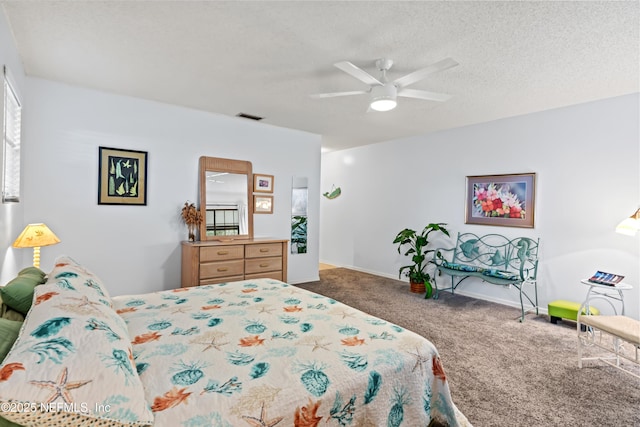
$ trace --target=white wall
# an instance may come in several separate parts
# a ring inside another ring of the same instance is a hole
[[[639,95],[635,94],[379,144],[324,154],[322,160],[321,192],[329,191],[332,185],[340,186],[343,194],[335,200],[321,199],[321,261],[398,279],[398,268],[408,263],[407,258],[400,256],[392,242],[395,234],[404,228],[422,229],[429,222],[447,222],[452,233],[451,247],[459,230],[484,234],[494,232],[511,236],[539,237],[541,241],[539,275],[539,297],[542,308],[554,299],[583,300],[588,289],[579,280],[588,277],[598,269],[623,274],[634,289],[625,294],[627,314],[640,318],[640,235],[634,238],[614,233],[617,223],[634,212],[640,204],[640,174]],[[466,175],[533,172],[537,173],[535,228],[527,229],[470,225],[464,225],[465,183]],[[460,293],[508,304],[517,304],[517,292],[481,282],[467,282],[458,287]]]
[[[22,266],[21,258],[17,258],[15,252],[10,249],[12,243],[22,230],[24,226],[23,221],[23,203],[4,204],[0,203],[0,284],[4,284],[13,278]],[[25,82],[24,71],[13,41],[13,37],[10,31],[3,12],[0,7],[0,82],[2,78],[2,66],[7,66],[12,77],[16,89],[23,100]],[[0,165],[4,164],[4,153],[0,145]],[[2,108],[0,108],[0,134],[2,131]],[[0,83],[0,106],[2,101],[3,91]],[[2,170],[0,166],[0,185],[2,182]],[[28,110],[22,113],[27,114]],[[0,144],[3,142],[0,137]]]
[[[85,89],[28,77],[25,106],[23,167],[24,185],[24,223],[45,221],[61,240],[59,245],[42,248],[42,269],[50,269],[56,256],[66,254],[76,259],[102,278],[112,295],[138,293],[178,287],[180,283],[180,241],[187,239],[187,230],[180,220],[179,212],[185,201],[197,201],[198,177],[198,158],[203,155],[252,161],[254,173],[274,174],[274,215],[255,215],[253,232],[256,237],[290,238],[291,180],[294,175],[309,177],[310,202],[309,254],[289,257],[288,280],[292,283],[318,279],[319,188],[320,170],[320,136],[236,118],[221,116],[184,108]],[[97,205],[98,165],[98,146],[148,151],[147,206]],[[28,250],[12,249],[23,254],[22,263],[27,266],[32,258]]]

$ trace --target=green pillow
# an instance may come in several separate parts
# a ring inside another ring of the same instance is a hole
[[[45,282],[44,273],[40,274],[38,271],[34,271],[35,267],[31,267],[21,271],[17,277],[12,280],[3,287],[0,287],[0,295],[4,303],[10,308],[25,315],[29,310],[31,306],[35,287],[36,286]]]
[[[17,321],[24,321],[25,317],[26,316],[10,308],[4,304],[3,303],[0,307],[0,314],[1,312],[0,318]]]
[[[21,427],[21,426],[10,421],[2,417],[0,417],[0,427]]]
[[[45,277],[46,273],[40,269],[36,267],[31,266],[23,269],[18,273],[18,275],[31,274],[39,276],[42,280]]]
[[[2,301],[1,294],[0,296],[0,318],[8,319],[9,320],[13,320],[24,321],[25,317],[24,315],[10,308],[5,304]],[[2,427],[1,424],[0,427]]]
[[[19,334],[23,322],[4,319],[0,317],[0,363],[4,360],[17,338]]]

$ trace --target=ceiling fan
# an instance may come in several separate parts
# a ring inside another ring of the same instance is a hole
[[[362,69],[347,61],[335,63],[334,66],[370,86],[369,90],[367,90],[312,94],[311,97],[316,99],[355,95],[370,94],[370,108],[377,111],[389,111],[397,106],[397,97],[404,97],[443,102],[452,97],[446,94],[408,88],[406,87],[425,78],[430,74],[452,68],[460,64],[451,58],[447,58],[399,78],[389,83],[385,73],[392,67],[393,63],[391,59],[382,58],[375,61],[377,69],[381,72],[381,78],[378,79]]]

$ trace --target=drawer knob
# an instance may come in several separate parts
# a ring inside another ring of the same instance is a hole
[[[269,249],[267,248],[262,248],[261,247],[260,252],[264,253],[269,252]]]
[[[267,263],[262,263],[261,262],[260,267],[264,268],[269,266],[269,264]]]
[[[226,255],[230,252],[226,251],[223,251],[221,250],[216,253],[219,255]]]
[[[218,267],[217,270],[219,272],[224,272],[228,270],[228,268],[226,267]]]

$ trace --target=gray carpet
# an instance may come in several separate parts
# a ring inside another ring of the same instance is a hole
[[[575,323],[569,321],[551,325],[547,316],[528,314],[524,323],[519,323],[520,309],[443,292],[438,300],[425,300],[422,295],[410,293],[408,283],[341,268],[320,271],[320,281],[301,284],[296,286],[327,296],[416,332],[434,343],[441,354],[454,402],[475,427],[492,426],[603,426],[640,427],[640,380],[599,362],[588,362],[579,370],[577,364],[577,343]]]

